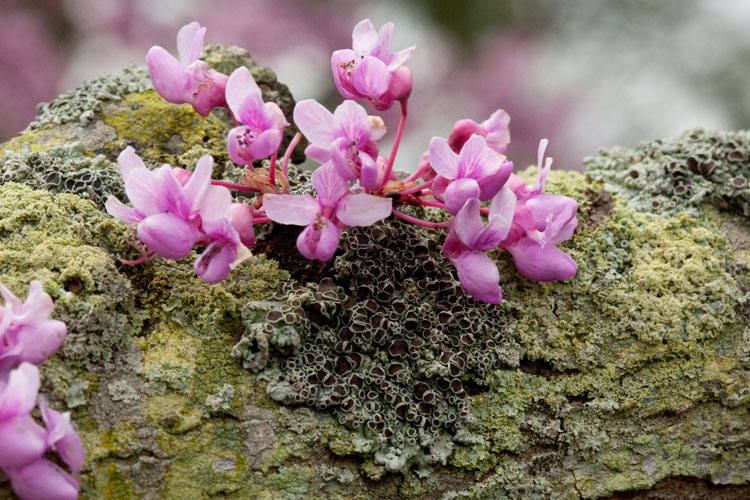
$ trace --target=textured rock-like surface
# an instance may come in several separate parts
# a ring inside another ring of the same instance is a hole
[[[750,395],[750,219],[746,216],[748,167],[749,134],[695,132],[672,142],[649,142],[635,150],[614,150],[587,161],[589,175],[553,171],[547,190],[580,200],[580,228],[564,247],[579,264],[579,274],[567,283],[539,284],[520,277],[506,254],[496,253],[506,301],[490,308],[460,295],[453,269],[439,256],[440,236],[390,220],[372,228],[348,232],[336,257],[329,263],[307,263],[294,249],[295,228],[267,229],[255,252],[267,255],[242,265],[223,283],[209,287],[192,274],[193,254],[178,263],[157,259],[135,269],[118,263],[118,257],[133,258],[131,230],[100,211],[103,198],[122,191],[114,159],[124,146],[133,145],[151,167],[165,161],[192,169],[198,156],[209,152],[217,158],[215,177],[236,181],[242,172],[225,155],[224,141],[231,124],[221,111],[201,119],[190,107],[165,104],[152,89],[143,68],[95,80],[41,108],[33,126],[0,147],[0,269],[3,282],[21,296],[32,279],[41,279],[56,302],[55,316],[69,323],[70,334],[59,353],[43,365],[44,388],[56,408],[71,410],[86,447],[82,499],[297,498],[369,499],[628,498],[746,498],[750,492]],[[291,115],[292,98],[267,69],[253,68],[267,99],[274,99]],[[225,72],[250,61],[238,50],[211,48],[205,59]],[[11,497],[7,484],[0,484],[0,497]],[[303,174],[294,189],[306,190]]]

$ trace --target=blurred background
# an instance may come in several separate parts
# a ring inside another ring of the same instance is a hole
[[[412,171],[433,135],[447,136],[455,120],[468,117],[480,122],[498,107],[510,113],[512,142],[507,154],[517,167],[535,163],[538,139],[548,137],[556,168],[581,169],[581,157],[613,145],[634,146],[640,139],[675,136],[689,127],[750,129],[750,0],[470,0],[412,0],[408,2],[349,0],[0,0],[0,142],[12,137],[33,119],[37,102],[46,101],[96,75],[116,71],[128,63],[144,64],[147,48],[157,44],[176,54],[175,37],[180,26],[195,19],[207,28],[206,42],[240,45],[248,50],[258,63],[273,68],[297,99],[316,98],[332,109],[341,101],[333,84],[329,63],[332,50],[351,47],[351,29],[360,20],[369,17],[378,28],[390,20],[396,24],[394,51],[416,44],[418,49],[410,61],[415,83],[409,106],[410,113],[397,169]],[[384,116],[393,136],[399,118],[396,107]],[[388,140],[383,140],[380,150],[389,151]]]

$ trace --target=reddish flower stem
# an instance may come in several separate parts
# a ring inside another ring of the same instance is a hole
[[[480,214],[488,215],[489,213],[489,208],[483,208],[485,207],[480,208]]]
[[[248,186],[227,182],[226,181],[212,180],[211,183],[213,185],[217,185],[226,187],[232,189],[249,192],[256,192],[254,193],[260,192],[259,190]]]
[[[434,200],[427,200],[419,199],[418,201],[418,205],[437,208],[444,209],[445,205],[442,203],[438,201]]]
[[[408,222],[426,227],[435,229],[439,229],[444,228],[448,226],[448,222],[437,223],[423,220],[406,214],[395,209],[392,210],[393,215],[404,220]]]
[[[431,180],[427,182],[422,184],[399,192],[401,196],[409,195],[423,190],[431,186],[434,181],[435,180]]]
[[[389,180],[393,167],[403,133],[405,123],[407,116],[406,105],[401,101],[401,116],[393,146],[385,171],[385,174],[383,178],[383,185]]]
[[[293,138],[289,144],[284,154],[282,162],[282,172],[284,176],[288,178],[288,164],[293,151],[301,139],[302,135],[298,132]]]
[[[269,178],[271,184],[275,187],[276,185],[275,179],[275,175],[277,156],[278,150],[273,153],[273,154],[270,161]]]
[[[133,260],[128,260],[120,258],[118,259],[122,264],[133,266],[138,265],[144,263],[153,258],[154,254],[152,252],[147,254],[143,254],[140,258]]]
[[[254,224],[259,223],[264,223],[271,222],[271,219],[265,216],[262,216],[258,217],[253,217],[253,221],[252,221]]]
[[[414,181],[420,177],[421,175],[431,167],[429,163],[427,163],[409,176],[405,179],[403,181],[404,183]]]

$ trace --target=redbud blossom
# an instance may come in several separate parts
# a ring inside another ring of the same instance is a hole
[[[306,226],[297,239],[297,247],[301,254],[309,259],[328,260],[333,256],[338,245],[341,231],[348,226],[368,226],[389,216],[391,212],[392,199],[379,197],[363,193],[352,193],[347,182],[338,175],[330,162],[321,166],[313,173],[312,183],[318,195],[314,198],[309,195],[265,195],[263,206],[268,217],[274,221],[283,224]]]
[[[0,306],[0,376],[17,367],[20,363],[25,361],[37,364],[41,363],[55,352],[66,336],[67,332],[66,326],[63,322],[49,318],[54,306],[51,297],[44,291],[40,281],[31,281],[28,296],[24,303],[0,283],[0,292],[5,300],[5,307]]]
[[[283,136],[283,128],[289,125],[277,103],[263,103],[261,91],[246,67],[240,67],[231,74],[226,84],[226,99],[230,109],[237,120],[244,125],[232,128],[227,137],[227,146],[230,157],[235,163],[243,165],[250,165],[256,160],[268,157],[278,150]]]
[[[377,163],[378,149],[376,142],[385,134],[386,128],[381,118],[373,116],[368,116],[364,108],[355,102],[348,100],[339,105],[333,114],[314,100],[304,100],[296,104],[294,112],[295,123],[311,143],[305,150],[307,156],[321,163],[332,161],[338,175],[348,181],[358,180],[362,187],[373,188],[378,186],[380,170]]]
[[[388,23],[378,32],[368,18],[355,25],[352,37],[353,49],[338,50],[332,54],[331,63],[335,83],[342,96],[346,99],[357,99],[366,98],[379,110],[388,110],[396,100],[405,103],[411,93],[412,85],[411,71],[403,65],[415,50],[414,46],[395,53],[390,52],[394,28],[393,23]]]
[[[503,186],[511,174],[513,167],[512,163],[505,160],[503,156],[488,147],[485,139],[479,135],[472,135],[470,139],[464,144],[459,154],[454,153],[445,139],[438,137],[434,137],[430,144],[429,156],[432,167],[438,175],[432,185],[434,196],[438,199],[444,200],[448,212],[455,215],[470,198],[477,198],[481,201],[486,201],[494,197]]]
[[[500,109],[492,114],[488,119],[479,124],[469,119],[460,120],[456,122],[448,138],[448,142],[452,150],[457,153],[460,151],[463,146],[473,134],[480,135],[486,139],[488,147],[502,154],[505,152],[510,141],[510,133],[509,129],[510,117],[504,110]]]
[[[117,158],[125,184],[125,191],[134,207],[127,207],[114,197],[110,197],[105,204],[108,213],[126,223],[137,224],[138,236],[149,249],[157,254],[170,259],[183,259],[197,244],[207,246],[193,267],[205,282],[213,283],[223,280],[235,266],[252,256],[248,248],[254,244],[255,239],[247,212],[252,210],[249,206],[235,208],[228,189],[224,187],[211,185],[213,158],[207,155],[200,158],[193,174],[186,176],[186,171],[165,165],[155,170],[149,170],[131,147],[127,147]]]
[[[507,235],[512,223],[516,199],[515,195],[507,188],[502,188],[493,198],[490,206],[487,227],[482,221],[480,213],[480,201],[476,198],[469,198],[451,221],[451,228],[442,251],[456,267],[461,285],[468,294],[483,302],[498,303],[502,300],[502,291],[499,285],[499,273],[495,262],[484,253],[497,246]]]
[[[207,116],[214,107],[226,107],[225,90],[227,76],[208,67],[207,63],[199,60],[202,50],[206,28],[201,28],[197,21],[181,27],[177,36],[178,60],[159,45],[152,47],[147,54],[147,64],[155,89],[166,101],[177,104],[189,103],[202,116]]]

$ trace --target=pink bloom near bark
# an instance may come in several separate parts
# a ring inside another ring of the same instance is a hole
[[[74,477],[78,477],[84,460],[83,447],[80,439],[71,425],[69,414],[61,414],[48,408],[45,400],[40,399],[40,410],[48,428],[41,427],[29,414],[36,405],[40,381],[38,368],[30,363],[24,362],[0,380],[0,466],[10,481],[13,491],[23,500],[72,500],[78,497],[78,485]],[[64,463],[70,468],[71,474],[42,457],[49,450],[56,451]]]
[[[479,198],[468,199],[451,222],[451,228],[442,251],[456,267],[459,279],[465,291],[474,298],[489,303],[499,303],[502,299],[502,291],[499,285],[499,273],[495,262],[484,253],[497,246],[499,242],[505,239],[511,226],[517,197],[508,189],[503,187],[495,196],[490,205],[488,223],[485,227],[481,217]]]
[[[514,174],[508,183],[508,187],[513,190],[519,199],[511,228],[507,236],[498,246],[508,251],[513,256],[515,264],[520,273],[530,279],[542,282],[567,280],[577,273],[577,265],[571,257],[555,246],[571,237],[577,225],[577,202],[568,196],[541,194],[552,163],[552,158],[543,159],[547,140],[542,140],[539,149],[537,184],[529,186]]]
[[[504,156],[489,148],[485,139],[481,136],[475,134],[470,137],[463,146],[459,154],[455,153],[445,139],[435,136],[430,143],[429,156],[432,167],[438,175],[434,180],[432,188],[435,197],[444,201],[448,212],[454,215],[463,207],[467,200],[474,198],[485,201],[494,197],[508,180],[513,168],[512,163],[505,160]]]
[[[207,63],[199,60],[202,50],[206,28],[201,28],[197,21],[181,27],[177,36],[177,45],[179,60],[160,46],[151,47],[147,55],[147,64],[155,89],[166,101],[177,104],[190,103],[199,115],[207,116],[214,107],[226,107],[225,90],[227,83],[227,76],[208,67]]]
[[[368,18],[355,25],[352,37],[353,49],[338,50],[332,54],[331,63],[334,80],[339,91],[345,99],[367,99],[380,111],[390,109],[395,101],[406,102],[412,90],[412,74],[408,67],[403,66],[415,50],[414,46],[395,53],[391,52],[394,23],[388,23],[378,32]]]
[[[256,160],[268,157],[278,150],[283,136],[283,128],[289,125],[282,111],[276,103],[263,103],[261,91],[247,67],[240,67],[231,74],[226,85],[226,98],[228,105],[234,116],[243,125],[234,128],[228,133],[227,146],[230,157],[235,163],[243,165],[250,165]]]
[[[233,204],[229,191],[226,187],[210,185],[213,160],[208,154],[199,160],[194,172],[190,175],[185,171],[165,165],[155,170],[149,170],[131,147],[127,147],[117,159],[125,184],[126,193],[134,207],[127,207],[114,197],[110,197],[105,204],[108,213],[128,224],[137,224],[138,236],[150,250],[166,258],[173,259],[183,259],[198,244],[207,246],[194,265],[194,270],[206,282],[213,283],[223,280],[235,266],[251,256],[249,249],[255,240],[251,224],[251,207],[241,204]]]
[[[314,198],[309,195],[265,195],[263,204],[267,216],[274,221],[283,224],[306,226],[297,239],[297,247],[301,254],[309,259],[328,260],[333,256],[338,245],[341,231],[348,226],[368,226],[389,216],[391,212],[392,200],[363,193],[350,193],[348,182],[337,175],[332,164],[326,163],[313,172],[312,182],[318,196]]]
[[[304,100],[296,104],[294,112],[295,123],[311,143],[305,150],[307,156],[321,163],[332,162],[338,175],[348,181],[359,180],[361,187],[373,188],[378,187],[384,173],[383,168],[378,166],[378,147],[375,141],[383,137],[386,131],[383,121],[378,117],[368,116],[364,108],[355,102],[348,100],[343,103],[332,113],[314,100]]]
[[[5,306],[0,308],[0,376],[15,368],[22,362],[41,363],[55,352],[66,336],[67,332],[66,326],[63,322],[49,318],[54,306],[51,298],[43,289],[40,281],[32,281],[29,288],[29,293],[26,301],[22,303],[13,293],[0,283],[0,291],[5,301]]]

